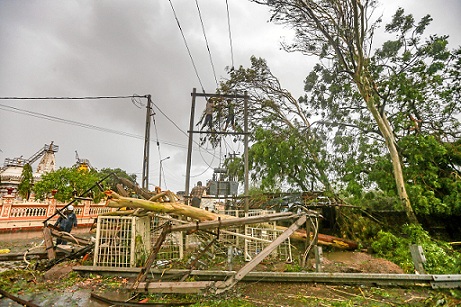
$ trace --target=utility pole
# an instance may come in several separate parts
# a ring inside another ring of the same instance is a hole
[[[186,178],[185,195],[188,196],[189,194],[190,182],[190,176],[192,151],[193,135],[195,133],[206,133],[201,131],[194,131],[194,121],[196,101],[196,97],[204,97],[207,99],[214,97],[234,99],[239,98],[244,100],[244,133],[234,132],[226,132],[218,131],[210,132],[215,134],[234,135],[244,135],[245,150],[244,155],[244,171],[245,175],[244,184],[245,206],[245,211],[247,212],[249,208],[248,191],[249,193],[249,179],[248,150],[248,134],[249,136],[248,127],[248,96],[246,90],[244,95],[230,94],[202,93],[197,93],[196,88],[193,88],[193,92],[191,94],[192,98],[191,113],[189,131],[189,138],[187,159],[186,170]]]
[[[248,142],[249,144],[248,135],[248,98],[247,91],[245,91],[244,96],[244,189],[245,203],[245,207],[244,207],[246,214],[249,210],[249,169],[248,146]]]
[[[148,189],[149,177],[149,156],[150,134],[150,130],[151,118],[153,114],[152,108],[152,104],[151,95],[146,95],[147,99],[146,114],[145,139],[144,146],[143,169],[142,178],[142,188],[147,189]]]
[[[191,159],[192,153],[193,135],[192,130],[193,132],[194,122],[195,109],[196,99],[196,88],[193,88],[193,92],[191,94],[192,98],[191,111],[190,120],[189,133],[188,146],[188,150],[186,168],[186,181],[185,192],[185,196],[189,196],[190,180]]]

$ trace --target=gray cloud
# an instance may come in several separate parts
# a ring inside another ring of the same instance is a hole
[[[50,0],[18,1],[0,1],[0,96],[40,97],[47,96],[110,96],[138,94],[151,94],[156,108],[155,123],[152,127],[152,140],[161,140],[160,147],[151,141],[150,183],[158,184],[159,158],[172,157],[163,163],[167,188],[175,191],[184,189],[187,139],[183,132],[188,131],[192,88],[201,89],[168,0],[147,0],[125,1],[54,1]],[[136,135],[141,138],[129,137],[37,118],[0,109],[0,160],[21,156],[29,156],[52,140],[61,147],[56,156],[58,166],[71,166],[75,161],[75,150],[98,168],[119,167],[137,175],[141,181],[145,109],[136,107],[129,98],[112,100],[70,101],[0,101],[1,104]],[[288,40],[291,34],[288,29],[267,22],[270,16],[266,8],[243,0],[230,1],[234,64],[248,66],[251,54],[266,58],[270,67],[288,89],[297,95],[302,94],[303,80],[315,60],[298,54],[288,54],[280,50],[280,42],[285,35]],[[207,92],[213,92],[216,85],[194,0],[172,0],[201,80]],[[224,67],[232,65],[225,1],[200,0],[199,3],[218,80],[226,76]],[[378,11],[389,17],[400,4],[420,18],[425,13],[433,14],[434,20],[431,31],[450,34],[454,42],[460,43],[459,25],[460,2],[455,0],[397,1],[384,1]],[[213,167],[218,167],[219,157],[232,151],[243,152],[241,144],[231,142],[220,151],[203,148],[194,150],[191,182],[210,179]],[[198,103],[197,118],[205,103],[201,99]]]

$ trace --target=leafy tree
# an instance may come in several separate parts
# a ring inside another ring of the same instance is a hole
[[[30,195],[32,190],[32,187],[34,183],[33,172],[31,165],[28,163],[26,163],[23,168],[21,176],[21,180],[18,187],[18,191],[20,196],[27,200],[29,200]]]
[[[405,175],[409,182],[408,187],[409,194],[416,212],[421,215],[461,215],[461,178],[459,170],[461,166],[461,142],[442,142],[433,135],[429,135],[417,134],[404,137],[399,142],[399,146],[403,149],[404,159],[406,166],[404,170]],[[382,181],[389,177],[388,175],[372,172],[371,176],[375,178],[379,186],[382,190],[388,192],[391,185]]]
[[[228,94],[246,91],[248,95],[248,113],[251,133],[250,138],[252,145],[249,151],[250,161],[252,168],[251,176],[254,181],[259,181],[263,189],[272,189],[285,183],[297,189],[307,190],[313,187],[326,189],[331,192],[332,188],[327,173],[328,164],[324,162],[328,154],[324,145],[324,140],[311,126],[308,113],[290,93],[282,87],[278,79],[272,74],[265,60],[252,56],[251,61],[251,68],[229,69],[230,78],[221,83],[219,91]],[[237,104],[235,108],[236,119],[237,123],[243,123],[243,104]],[[210,134],[211,140],[220,138],[220,134]],[[241,133],[241,127],[237,124],[237,128]],[[223,111],[218,108],[217,112]]]
[[[57,170],[44,174],[39,182],[35,183],[34,189],[37,199],[45,199],[50,192],[55,189],[57,190],[55,197],[58,201],[67,202],[71,200],[76,195],[81,195],[97,182],[99,179],[99,174],[95,171],[82,171],[75,168],[60,168]],[[95,201],[98,202],[102,197],[101,193],[96,189],[92,190]]]
[[[395,34],[396,38],[387,42],[372,55],[372,41],[374,33],[382,20],[372,21],[372,13],[376,6],[376,1],[337,0],[327,1],[313,1],[281,0],[263,1],[253,0],[254,2],[269,6],[273,14],[271,20],[292,27],[296,33],[294,43],[284,45],[287,51],[298,51],[308,55],[315,55],[322,61],[306,79],[306,95],[303,100],[318,111],[323,120],[323,124],[336,133],[334,146],[343,154],[337,162],[353,166],[349,174],[343,172],[344,180],[349,175],[350,182],[367,180],[368,167],[375,165],[384,154],[388,154],[396,192],[406,212],[410,222],[417,223],[407,190],[403,167],[404,163],[398,144],[398,137],[413,131],[420,132],[423,125],[427,125],[435,132],[445,131],[447,127],[460,127],[453,115],[459,111],[459,104],[452,98],[459,98],[459,51],[451,53],[446,49],[447,44],[446,37],[433,36],[424,42],[421,36],[431,20],[430,16],[423,17],[417,24],[411,15],[405,15],[403,10],[399,9],[385,29],[388,33]],[[447,65],[455,59],[455,65]],[[346,136],[351,142],[344,142]],[[346,153],[358,153],[353,156]]]

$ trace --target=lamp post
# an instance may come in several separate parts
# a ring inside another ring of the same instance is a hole
[[[169,156],[165,158],[160,160],[160,164],[159,177],[159,185],[158,185],[161,189],[161,184],[162,168],[162,162],[166,160],[170,159],[170,156]]]

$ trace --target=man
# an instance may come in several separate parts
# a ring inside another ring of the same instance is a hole
[[[228,99],[227,102],[227,111],[228,111],[226,119],[225,126],[223,130],[226,131],[229,124],[232,126],[233,130],[237,130],[235,128],[235,121],[234,106],[231,99]]]
[[[205,120],[201,128],[202,131],[207,124],[209,128],[209,130],[212,130],[212,120],[214,108],[215,106],[213,101],[212,98],[209,98],[206,104],[205,113]]]
[[[58,219],[55,224],[59,230],[65,232],[70,233],[72,229],[72,228],[77,226],[77,220],[76,216],[74,212],[74,207],[71,205],[69,205],[64,212],[64,214],[67,218],[67,219],[61,216]],[[66,245],[67,241],[62,240],[61,238],[57,238],[56,245]]]
[[[198,181],[196,186],[192,189],[190,194],[191,200],[191,204],[193,207],[200,208],[201,199],[203,195],[207,188],[208,187],[202,186],[202,181]]]

